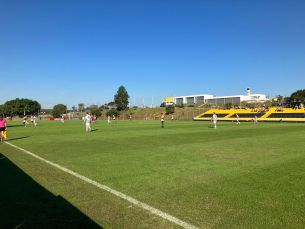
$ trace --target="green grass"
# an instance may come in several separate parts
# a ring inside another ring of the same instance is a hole
[[[244,123],[218,122],[218,128],[214,130],[212,122],[166,122],[163,130],[159,121],[120,121],[116,124],[107,125],[107,121],[100,121],[92,126],[93,132],[86,133],[81,121],[67,121],[63,124],[58,121],[40,121],[37,127],[20,127],[21,122],[8,122],[9,142],[51,161],[167,213],[199,228],[305,228],[305,200],[305,155],[304,144],[305,128],[304,124],[286,123]],[[180,228],[174,224],[150,213],[90,184],[84,182],[28,155],[2,142],[0,146],[0,172],[1,184],[0,196],[9,196],[6,202],[0,205],[0,222],[5,222],[10,229],[21,224],[33,228],[41,228],[47,221],[50,228],[100,227],[105,228]]]

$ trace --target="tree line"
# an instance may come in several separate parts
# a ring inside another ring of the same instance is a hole
[[[12,117],[15,115],[21,115],[34,114],[38,114],[38,113],[41,108],[41,106],[37,101],[23,98],[19,99],[20,98],[15,98],[17,99],[7,101],[7,102],[2,105],[0,105],[0,114],[4,114],[4,115]]]
[[[128,99],[130,98],[124,86],[120,86],[117,92],[114,96],[114,101],[116,105],[116,110],[111,110],[107,112],[107,115],[113,116],[112,115],[118,116],[118,111],[120,111],[126,109],[128,105]],[[66,113],[67,111],[67,107],[62,104],[58,104],[53,107],[52,113],[53,117],[60,117],[60,115]],[[98,107],[97,105],[90,105],[90,113],[95,116],[100,117],[102,114],[102,112],[105,107],[103,106]],[[74,105],[72,108],[72,111],[77,112],[84,112],[86,111],[85,104],[83,103],[79,103],[77,109]]]
[[[301,90],[297,90],[297,91],[292,93],[290,97],[286,97],[285,100],[286,103],[299,102],[305,103],[305,89]]]
[[[15,115],[19,115],[38,114],[39,110],[41,109],[41,105],[37,101],[29,99],[23,98],[17,98],[13,100],[10,100],[1,105],[0,106],[0,114],[12,117]],[[130,98],[124,86],[120,86],[117,92],[114,96],[114,101],[116,104],[116,110],[113,110],[108,114],[113,115],[118,115],[118,111],[125,110],[128,106],[128,99]],[[305,103],[305,89],[301,89],[303,90],[298,90],[292,93],[291,96],[284,98],[286,103],[299,102]],[[53,107],[52,113],[53,117],[59,117],[63,114],[67,112],[67,106],[63,104],[58,104]],[[90,113],[99,117],[105,106],[90,105]],[[85,107],[84,103],[78,103],[78,110],[74,105],[72,108],[73,111],[85,112]],[[174,109],[173,105],[167,112],[172,113]],[[283,96],[279,95],[277,97],[280,102],[282,100]]]

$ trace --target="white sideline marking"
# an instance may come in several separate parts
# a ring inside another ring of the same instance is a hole
[[[36,158],[57,168],[83,180],[98,187],[124,199],[134,204],[135,205],[147,210],[153,213],[178,225],[188,229],[197,229],[196,227],[181,220],[168,214],[150,206],[124,194],[108,187],[104,185],[102,185],[86,177],[72,171],[52,162],[47,160],[32,153],[28,151],[14,145],[8,142],[4,142],[7,144],[28,154]]]

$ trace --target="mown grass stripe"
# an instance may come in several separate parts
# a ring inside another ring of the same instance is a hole
[[[70,174],[98,187],[126,200],[135,205],[151,212],[156,215],[157,215],[174,223],[182,227],[189,229],[197,229],[196,227],[181,220],[177,218],[159,210],[139,201],[122,193],[110,188],[107,186],[98,183],[86,177],[72,171],[59,165],[47,160],[32,153],[26,150],[12,144],[8,142],[4,142],[7,144],[36,158],[57,168],[61,170]]]

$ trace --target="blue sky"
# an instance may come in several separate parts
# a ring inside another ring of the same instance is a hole
[[[256,0],[249,1],[239,0],[224,1],[168,0],[140,1],[65,0],[39,1],[35,0],[0,1],[0,104],[17,97],[36,100],[41,103],[43,108],[50,108],[59,103],[67,104],[69,108],[80,103],[92,103],[104,101],[111,101],[118,88],[123,85],[129,93],[132,103],[134,98],[159,98],[173,96],[204,94],[211,94],[219,96],[246,94],[246,88],[251,86],[251,93],[290,95],[294,91],[305,88],[305,1],[273,0],[266,1]]]

